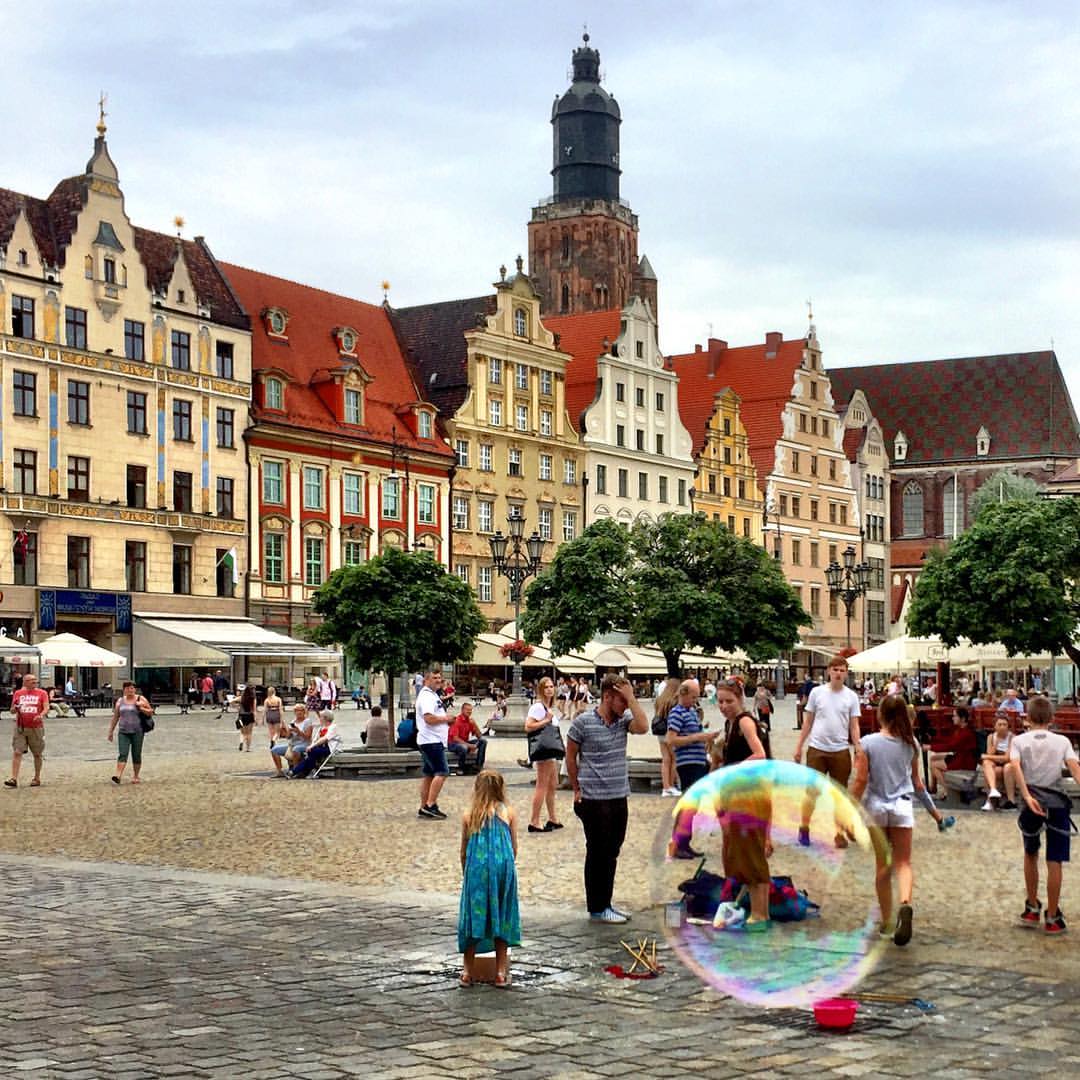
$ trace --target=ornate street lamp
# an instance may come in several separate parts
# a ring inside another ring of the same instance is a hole
[[[846,616],[846,635],[847,647],[851,649],[851,618],[856,600],[867,592],[871,580],[872,568],[867,561],[857,564],[855,560],[856,556],[855,548],[849,544],[842,554],[843,563],[833,562],[826,568],[825,575],[831,597],[839,599],[844,605]]]
[[[507,579],[510,585],[510,596],[514,606],[515,622],[515,634],[520,638],[519,626],[522,586],[529,577],[539,573],[544,542],[535,529],[528,538],[524,539],[525,520],[519,507],[513,505],[508,516],[508,537],[497,531],[489,540],[495,570],[498,575]],[[511,700],[520,700],[522,692],[521,674],[521,662],[524,657],[516,652],[511,654],[513,661],[513,676]]]
[[[771,494],[766,497],[763,507],[762,527],[763,535],[763,546],[768,553],[769,538],[771,530],[775,532],[773,558],[779,562],[781,558],[781,522],[775,503]],[[785,698],[785,681],[788,664],[786,656],[778,655],[775,673],[775,696],[778,700]],[[773,515],[773,521],[770,525],[770,510]]]

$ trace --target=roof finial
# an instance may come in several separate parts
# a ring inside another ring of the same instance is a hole
[[[808,309],[808,321],[812,324],[814,319],[812,307],[812,299],[809,299],[805,302]]]
[[[106,131],[105,119],[107,114],[105,108],[107,101],[107,95],[102,90],[99,97],[99,120],[96,129],[99,137],[104,138]]]
[[[391,285],[389,281],[384,279],[381,283],[381,288],[383,292],[383,300],[384,304],[388,304],[388,297]]]
[[[506,271],[505,263],[499,266],[500,281],[505,281],[507,269]]]
[[[186,223],[184,217],[180,215],[176,215],[173,220],[173,224],[177,231],[176,234],[178,239],[182,239],[182,231],[185,224]]]
[[[516,258],[515,263],[518,274],[523,274],[523,257],[519,254]]]
[[[587,45],[590,40],[590,36],[588,30],[587,23],[583,23],[583,42]]]

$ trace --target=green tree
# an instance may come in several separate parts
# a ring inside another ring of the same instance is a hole
[[[687,646],[707,650],[743,648],[755,660],[775,655],[796,643],[799,627],[811,621],[774,560],[758,546],[700,515],[669,515],[654,523],[639,523],[629,530],[610,520],[594,523],[577,539],[560,546],[550,566],[528,587],[521,629],[528,640],[538,642],[547,633],[557,654],[580,648],[598,634],[617,629],[628,631],[635,642],[658,647],[664,654],[669,676],[680,675],[679,655]]]
[[[1080,664],[1080,651],[1072,644],[1080,616],[1080,597],[1075,586],[1080,570],[1080,500],[1069,498],[987,505],[970,529],[943,551],[933,552],[914,589],[908,622],[911,633],[918,635],[937,634],[951,647],[963,636],[978,644],[1002,642],[1010,654],[1066,653]]]
[[[418,670],[431,663],[465,661],[473,655],[476,637],[487,628],[469,585],[449,572],[428,553],[406,553],[393,549],[362,564],[343,567],[333,572],[313,596],[313,609],[324,620],[310,632],[312,640],[325,645],[340,644],[356,667],[384,672],[390,687],[388,721],[392,742],[394,729],[393,678],[400,672]]]
[[[1003,470],[992,475],[972,493],[969,502],[970,519],[974,522],[987,507],[1013,501],[1030,502],[1039,499],[1039,489],[1037,483],[1032,479],[1007,470]]]

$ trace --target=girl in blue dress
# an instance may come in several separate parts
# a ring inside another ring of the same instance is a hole
[[[485,769],[476,776],[471,804],[462,817],[461,856],[463,880],[459,912],[458,946],[464,957],[460,985],[470,987],[474,980],[473,962],[477,952],[496,952],[495,987],[504,988],[510,985],[507,949],[520,944],[520,928],[515,861],[517,850],[516,815],[506,802],[504,780],[499,772]]]

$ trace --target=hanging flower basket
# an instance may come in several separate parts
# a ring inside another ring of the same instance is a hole
[[[534,652],[533,647],[520,638],[514,641],[506,643],[500,647],[500,654],[505,658],[509,659],[516,664],[520,663]]]

